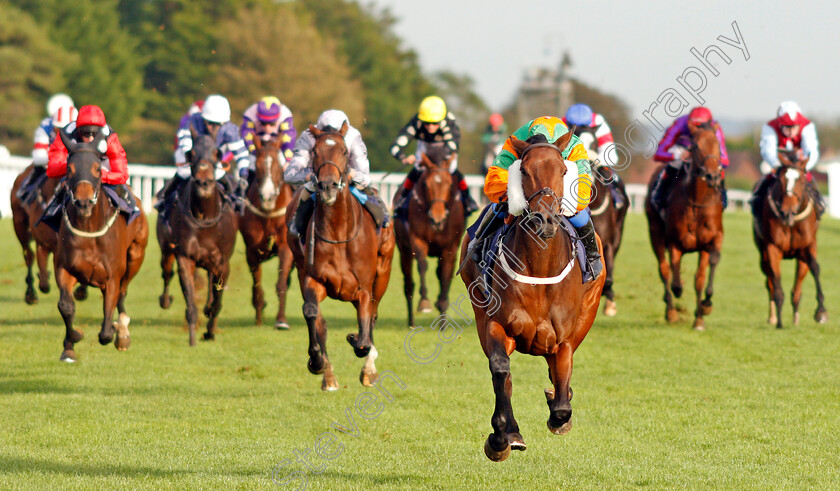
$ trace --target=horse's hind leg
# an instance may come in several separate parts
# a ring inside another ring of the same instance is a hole
[[[75,315],[75,303],[71,292],[77,281],[72,275],[61,267],[57,265],[55,274],[56,280],[60,293],[58,308],[65,324],[66,332],[63,343],[64,349],[59,360],[67,362],[75,362],[77,359],[74,349],[74,344],[82,340],[84,336],[82,332],[73,328],[73,322]]]
[[[32,239],[29,227],[28,217],[26,213],[13,214],[13,223],[15,232],[22,247],[27,273],[25,280],[27,286],[25,294],[25,302],[30,305],[34,304],[38,301],[38,297],[34,287],[34,278],[32,270],[35,255],[30,245]]]
[[[683,290],[683,286],[681,278],[681,259],[683,252],[678,248],[672,245],[669,249],[671,272],[672,276],[671,287],[674,297],[679,298],[681,297]]]
[[[550,416],[547,422],[548,429],[555,434],[564,434],[570,431],[572,426],[571,420],[572,412],[570,401],[570,381],[572,369],[572,361],[573,347],[568,343],[562,343],[557,353],[545,356],[548,363],[550,378],[554,388],[546,390],[546,397],[550,412]]]
[[[252,278],[252,305],[255,310],[255,321],[256,325],[261,325],[263,321],[262,317],[265,306],[264,291],[261,284],[262,276],[260,259],[255,251],[248,250],[246,254],[246,258]]]
[[[50,288],[48,264],[48,257],[50,252],[46,247],[36,244],[36,255],[39,272],[39,289],[41,292],[46,294],[50,292]]]
[[[800,319],[799,309],[802,292],[802,285],[805,277],[806,277],[809,270],[807,263],[800,258],[797,258],[796,267],[796,276],[791,295],[791,301],[793,309],[793,325],[799,325]]]
[[[827,311],[824,305],[824,297],[819,278],[820,268],[816,258],[816,241],[808,248],[808,266],[811,271],[815,281],[816,291],[818,306],[814,318],[819,323],[826,323],[828,319]]]
[[[289,325],[286,317],[286,301],[293,265],[293,256],[290,250],[285,246],[278,246],[278,278],[275,290],[279,301],[277,316],[276,317],[275,328],[281,330],[289,329]]]
[[[666,253],[664,243],[654,243],[654,251],[657,257],[659,268],[659,275],[664,287],[664,293],[663,300],[666,304],[666,320],[669,322],[675,322],[679,320],[679,316],[673,302],[673,299],[670,288],[671,276],[671,268],[666,258]]]
[[[413,305],[413,297],[415,285],[414,282],[412,268],[413,256],[410,249],[406,248],[400,248],[400,263],[404,281],[404,294],[407,305],[408,320],[409,328],[415,328],[415,319]]]
[[[120,284],[120,292],[117,302],[118,320],[114,322],[114,328],[117,332],[114,342],[115,348],[121,351],[127,350],[130,346],[131,342],[128,327],[131,318],[127,315],[124,303],[127,295],[127,287],[130,279],[127,272]]]
[[[705,313],[701,300],[706,280],[706,269],[709,264],[709,253],[705,251],[700,251],[699,253],[697,269],[695,275],[695,281],[696,303],[694,329],[700,331],[705,330],[704,320],[703,317]]]
[[[705,291],[705,297],[701,305],[703,315],[709,315],[712,311],[712,302],[713,288],[716,269],[720,261],[721,256],[720,249],[720,245],[717,245],[715,250],[709,251],[709,276]]]
[[[208,303],[205,307],[204,313],[208,318],[204,340],[214,340],[218,316],[222,307],[222,298],[225,286],[227,283],[230,271],[229,262],[226,261],[220,265],[215,273],[208,274]]]
[[[782,322],[782,311],[784,296],[781,281],[781,277],[780,264],[783,256],[781,251],[775,246],[768,243],[763,253],[763,261],[766,265],[766,273],[768,280],[768,290],[770,291],[772,303],[770,321],[775,320],[776,327],[780,329],[783,327]]]
[[[439,280],[440,292],[435,306],[441,314],[445,313],[448,308],[449,304],[448,298],[455,267],[456,251],[456,246],[449,250],[444,251],[438,262],[437,271],[437,276]]]
[[[482,346],[488,358],[495,396],[495,406],[491,422],[494,431],[490,434],[485,442],[484,449],[486,456],[492,461],[502,461],[509,457],[512,446],[508,438],[508,432],[510,428],[512,440],[517,441],[516,445],[520,450],[525,448],[513,416],[511,405],[512,387],[510,368],[509,348],[510,340],[499,323],[489,320],[483,332]]]
[[[606,298],[603,311],[606,316],[611,317],[617,315],[617,306],[615,302],[615,294],[612,288],[613,282],[613,275],[615,252],[616,249],[604,243],[603,251],[606,273],[606,277],[604,287],[602,293]]]
[[[174,268],[175,256],[172,254],[163,254],[161,258],[161,264],[163,284],[163,291],[159,298],[159,303],[162,309],[168,309],[171,305],[173,298],[169,291],[169,286],[174,274]]]

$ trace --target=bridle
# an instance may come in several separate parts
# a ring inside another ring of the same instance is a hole
[[[789,190],[783,190],[782,198],[785,196],[791,196],[796,197],[799,202],[799,210],[794,214],[789,212],[784,214],[779,208],[780,203],[773,197],[775,189],[781,189],[782,183],[780,175],[790,169],[800,173],[800,178],[805,180],[805,172],[796,167],[788,166],[783,166],[777,171],[778,175],[775,180],[774,186],[767,192],[767,199],[770,209],[776,217],[788,226],[792,226],[795,223],[803,220],[809,216],[813,209],[813,203],[806,192],[804,196]]]
[[[314,171],[314,179],[316,186],[316,195],[317,193],[317,184],[320,184],[319,176],[321,169],[328,165],[333,167],[337,170],[339,174],[338,191],[341,192],[346,184],[346,177],[349,172],[349,158],[348,163],[343,170],[331,160],[324,160]],[[317,138],[315,143],[317,144],[317,142],[326,136],[333,135],[338,136],[343,142],[344,138],[338,131],[328,131],[320,134]],[[349,157],[349,152],[345,144],[344,156]],[[313,152],[314,150],[314,144],[313,146]]]
[[[707,186],[713,190],[712,198],[716,197],[718,194],[723,192],[722,173],[722,163],[719,156],[711,155],[706,155],[700,158],[698,145],[694,142],[688,151],[691,156],[691,161],[689,164],[690,176],[699,178],[705,182]],[[692,206],[701,208],[707,207],[715,203],[714,199],[710,200],[706,199],[707,203],[699,203],[692,201],[690,198],[686,201]],[[705,164],[709,159],[714,159],[717,163],[716,172],[707,172]]]

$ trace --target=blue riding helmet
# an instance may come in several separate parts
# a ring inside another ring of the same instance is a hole
[[[587,104],[578,103],[570,106],[566,113],[565,118],[568,125],[585,126],[592,126],[592,119],[593,111]]]

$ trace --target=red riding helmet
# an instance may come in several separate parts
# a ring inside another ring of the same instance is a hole
[[[709,122],[713,119],[710,110],[704,107],[700,106],[693,109],[689,114],[688,123],[696,125],[701,125]]]
[[[103,111],[98,106],[92,105],[86,105],[79,109],[78,116],[76,121],[77,127],[90,126],[95,126],[104,127],[106,124],[106,120]]]

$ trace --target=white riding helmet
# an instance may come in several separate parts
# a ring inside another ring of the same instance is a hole
[[[217,94],[207,96],[202,111],[202,116],[206,121],[214,123],[223,124],[229,122],[231,113],[230,104],[226,98]]]
[[[54,127],[61,129],[65,127],[71,122],[76,121],[78,114],[77,109],[71,105],[72,106],[62,106],[52,114],[52,122]]]
[[[339,110],[332,109],[323,112],[318,119],[316,125],[319,129],[323,130],[328,127],[332,128],[336,130],[340,130],[345,121],[347,122],[349,127],[349,122],[348,118],[344,112]]]
[[[62,93],[57,93],[50,97],[47,103],[47,114],[50,116],[54,115],[61,107],[75,106],[74,102],[70,96],[66,94]]]

